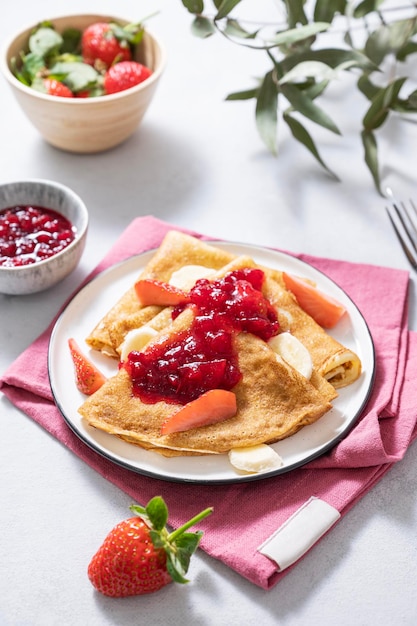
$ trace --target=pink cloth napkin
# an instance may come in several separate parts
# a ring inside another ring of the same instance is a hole
[[[404,271],[299,255],[297,256],[330,276],[350,295],[366,319],[375,343],[377,368],[374,389],[363,415],[346,438],[328,453],[301,468],[282,475],[253,482],[212,486],[169,482],[140,475],[120,467],[91,450],[73,434],[64,421],[53,401],[48,381],[47,364],[48,342],[55,319],[41,336],[19,356],[0,379],[0,388],[10,401],[39,424],[87,463],[143,505],[154,495],[162,495],[169,506],[171,526],[177,527],[205,507],[214,506],[214,513],[198,525],[205,532],[200,547],[263,589],[270,589],[293,567],[280,571],[275,561],[259,552],[259,547],[297,511],[313,498],[318,498],[333,507],[343,516],[385,473],[394,463],[402,459],[412,440],[416,437],[417,405],[413,388],[417,377],[417,333],[407,331],[407,305],[408,273]],[[92,275],[132,255],[157,247],[165,234],[173,226],[148,216],[133,221]]]

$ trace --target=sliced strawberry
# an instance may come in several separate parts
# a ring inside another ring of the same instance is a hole
[[[69,348],[75,369],[76,383],[78,390],[87,395],[91,395],[101,387],[106,382],[106,378],[87,357],[83,354],[76,341],[72,337],[68,341]]]
[[[186,404],[176,413],[165,421],[161,429],[161,434],[164,435],[172,433],[185,431],[223,421],[235,415],[237,410],[236,396],[233,392],[221,389],[213,389],[206,392],[194,400]]]
[[[287,289],[293,293],[302,309],[307,313],[321,326],[325,328],[333,328],[339,321],[346,311],[345,307],[335,299],[328,295],[322,292],[310,283],[298,277],[283,272],[283,278]]]
[[[145,306],[149,305],[170,306],[175,306],[181,303],[187,302],[189,298],[186,292],[168,283],[161,281],[150,279],[144,279],[136,282],[135,287],[136,294],[141,305]]]

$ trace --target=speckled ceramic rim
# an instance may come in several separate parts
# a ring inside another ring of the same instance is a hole
[[[52,260],[55,260],[67,253],[73,248],[78,245],[88,228],[88,212],[86,206],[80,197],[70,188],[60,183],[54,181],[43,179],[28,179],[24,180],[11,181],[0,184],[0,211],[10,206],[14,206],[18,204],[41,204],[45,208],[49,208],[54,210],[60,212],[59,205],[55,202],[48,202],[43,195],[41,200],[36,201],[37,194],[36,190],[41,188],[43,192],[48,189],[59,196],[64,204],[66,198],[70,198],[74,207],[74,211],[70,218],[76,229],[75,238],[66,248],[51,257],[47,259],[41,260],[29,266],[11,267],[4,267],[0,266],[0,272],[3,273],[15,274],[17,272],[24,272],[35,266],[40,267],[46,264]],[[31,200],[18,200],[19,196],[15,191],[21,189],[21,198],[24,198],[26,192],[30,196]],[[10,190],[10,200],[6,200],[9,188]]]

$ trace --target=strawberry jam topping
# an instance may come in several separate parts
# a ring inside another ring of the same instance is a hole
[[[174,319],[187,307],[191,306],[196,313],[189,328],[161,343],[157,343],[141,352],[132,351],[123,365],[130,374],[133,385],[133,393],[147,403],[162,401],[174,403],[186,404],[210,389],[220,389],[231,390],[241,379],[237,355],[234,349],[234,335],[239,332],[249,332],[266,341],[278,333],[279,326],[275,310],[261,292],[264,275],[262,270],[247,268],[228,273],[224,278],[211,282],[206,279],[199,279],[191,290],[187,301],[175,307],[172,315]]]
[[[75,229],[67,218],[53,210],[37,206],[15,206],[0,211],[0,266],[7,267],[25,266],[48,258],[58,253],[70,244],[75,239]]]

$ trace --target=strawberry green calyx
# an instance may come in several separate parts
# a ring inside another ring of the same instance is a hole
[[[166,527],[168,519],[168,510],[163,498],[159,496],[155,496],[148,503],[145,508],[139,505],[131,505],[130,510],[140,517],[149,527],[149,533],[153,544],[157,549],[162,548],[165,552],[167,557],[166,566],[168,572],[174,581],[183,584],[190,582],[185,577],[188,570],[191,557],[197,549],[200,540],[203,535],[203,531],[189,532],[185,532],[191,527],[212,513],[213,508],[209,507],[205,509],[177,529],[170,533]]]

